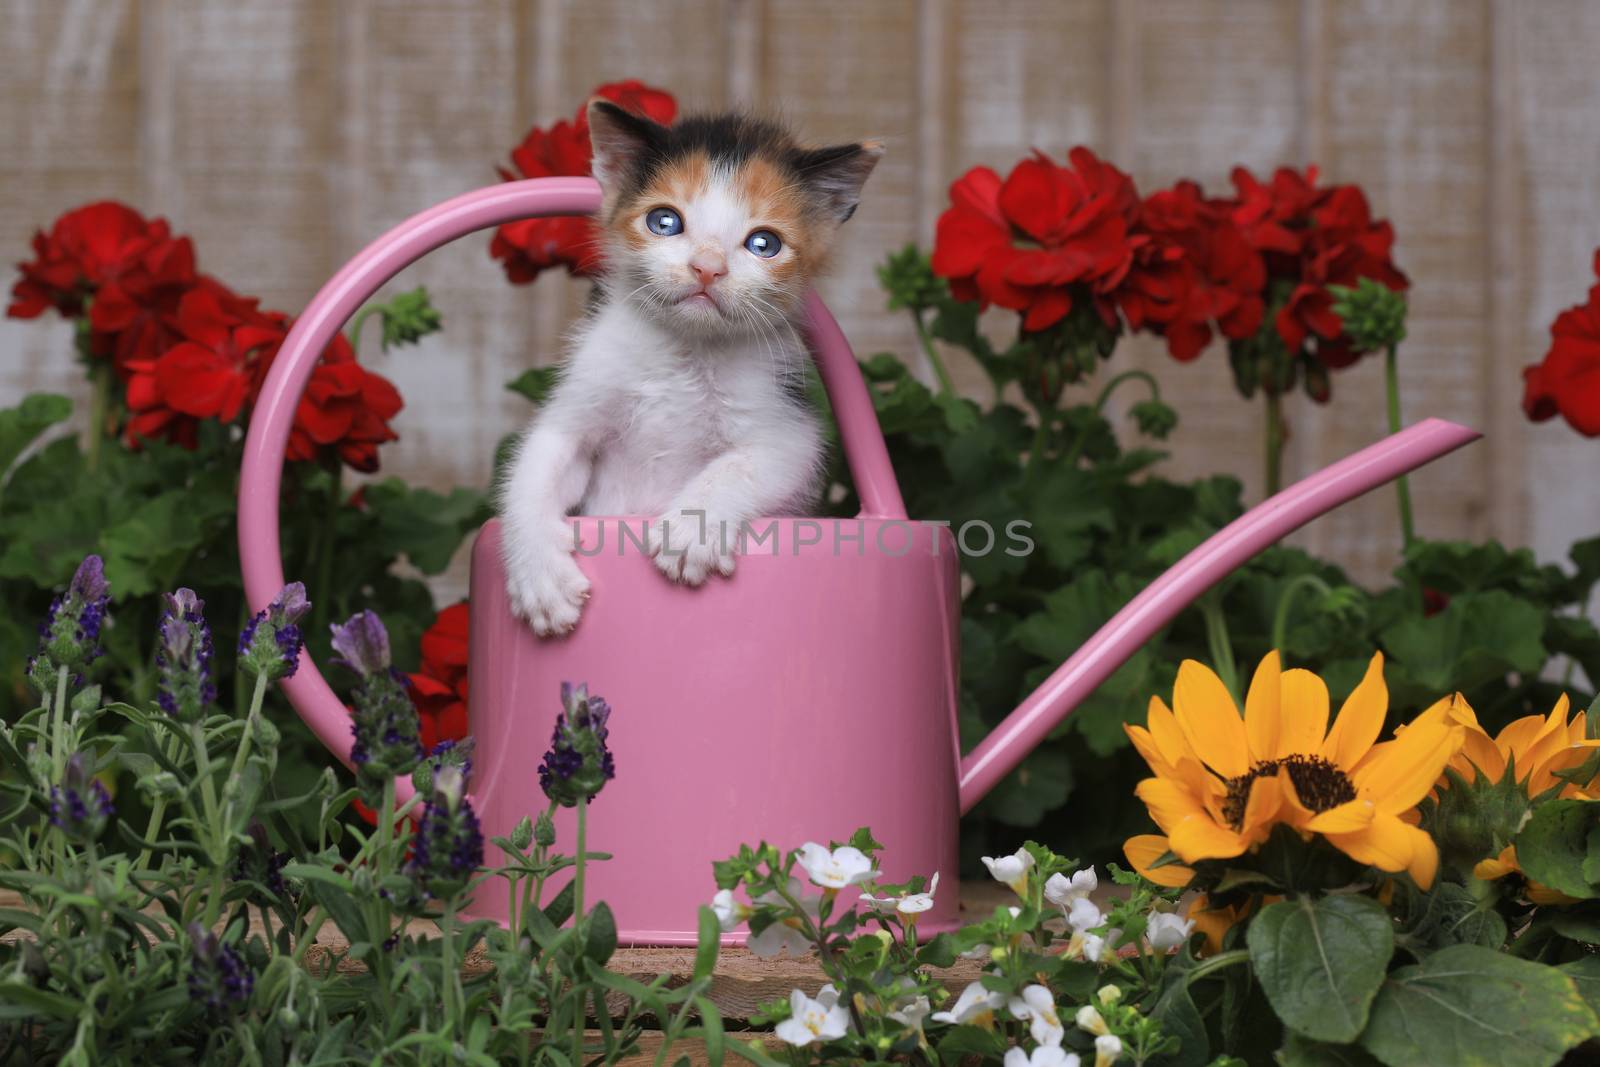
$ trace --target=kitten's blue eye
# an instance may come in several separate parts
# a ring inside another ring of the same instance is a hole
[[[758,230],[751,233],[744,242],[744,246],[755,255],[762,258],[771,258],[778,254],[782,247],[781,241],[777,235],[769,230]]]
[[[671,208],[660,207],[651,210],[646,217],[647,228],[653,233],[662,236],[670,236],[682,233],[684,228],[681,216]]]

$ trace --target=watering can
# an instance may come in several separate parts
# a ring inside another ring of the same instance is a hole
[[[472,549],[469,724],[477,743],[470,793],[487,837],[508,834],[520,819],[546,807],[535,773],[559,713],[561,682],[586,683],[615,708],[609,725],[617,775],[590,806],[589,847],[615,857],[591,866],[592,893],[612,906],[624,944],[694,944],[698,909],[713,893],[710,863],[762,838],[784,848],[845,838],[865,824],[888,846],[879,861],[886,882],[943,872],[946,887],[919,926],[930,933],[957,925],[958,819],[1004,778],[1069,712],[1179,611],[1255,554],[1326,511],[1476,439],[1474,430],[1429,418],[1325,469],[1256,506],[1198,547],[1131,601],[974,749],[962,755],[957,732],[960,579],[958,549],[948,527],[909,520],[859,366],[834,319],[814,293],[806,304],[807,332],[863,508],[858,520],[783,518],[755,522],[735,576],[690,589],[668,582],[624,533],[648,517],[575,517],[581,564],[593,591],[577,630],[562,639],[539,639],[509,612],[496,520],[485,524]],[[284,584],[278,514],[282,461],[296,406],[320,354],[353,313],[396,273],[428,252],[474,231],[525,218],[594,213],[602,203],[599,186],[590,178],[541,178],[500,184],[451,199],[402,223],[367,247],[322,288],[293,326],[264,384],[246,439],[239,504],[239,536],[247,596],[253,610],[262,609]],[[295,708],[325,745],[349,766],[352,737],[349,712],[304,652],[298,671],[282,684]],[[486,887],[471,904],[472,915],[506,921],[506,896]],[[571,850],[572,824],[557,818],[559,841]]]

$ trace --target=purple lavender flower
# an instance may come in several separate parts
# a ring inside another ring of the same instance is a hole
[[[248,842],[241,845],[235,868],[235,881],[253,883],[263,887],[280,900],[289,900],[288,885],[281,871],[289,860],[288,854],[273,849],[264,824],[253,820],[247,827]],[[253,889],[249,898],[259,904],[268,905],[275,902]]]
[[[40,642],[38,652],[28,660],[27,669],[30,678],[43,694],[54,693],[59,669],[65,668],[72,672],[75,679],[81,681],[81,672],[103,652],[98,642],[109,601],[109,586],[104,575],[103,561],[96,555],[88,555],[79,565],[65,592],[54,599],[39,630]]]
[[[70,840],[81,843],[97,840],[114,813],[114,806],[103,785],[93,775],[82,753],[74,753],[68,758],[61,782],[50,789],[50,823]]]
[[[465,778],[459,766],[445,765],[434,774],[432,792],[425,806],[413,843],[412,856],[405,869],[420,893],[438,899],[450,898],[463,891],[482,865],[484,841],[477,817],[465,793]]]
[[[239,665],[252,673],[273,679],[288,678],[296,672],[303,637],[296,623],[311,609],[302,583],[294,582],[285,586],[267,608],[250,619],[241,633],[239,643]]]
[[[159,642],[155,657],[157,680],[157,702],[163,710],[184,722],[194,722],[216,698],[216,688],[212,679],[212,634],[203,614],[204,602],[191,589],[181,588],[177,592],[164,595],[165,609],[159,625]]]
[[[353,694],[353,735],[352,760],[365,784],[374,785],[392,777],[411,773],[423,757],[417,712],[407,691],[408,681],[390,664],[388,635],[378,615],[364,610],[343,624],[331,626],[334,646],[344,658],[340,661],[360,675],[361,680]]]
[[[391,665],[390,650],[387,632],[378,616],[369,609],[352,616],[344,625],[330,625],[333,649],[342,657],[335,661],[364,677],[388,670]]]
[[[247,963],[233,947],[224,943],[198,923],[190,923],[188,931],[192,944],[188,985],[191,996],[216,1014],[224,1014],[229,1008],[245,1004],[250,998],[253,988],[254,976]]]
[[[575,806],[579,800],[593,798],[614,775],[614,760],[607,744],[610,707],[601,697],[589,695],[586,685],[563,683],[561,689],[563,712],[554,729],[551,747],[539,766],[540,784],[546,795],[564,806]]]

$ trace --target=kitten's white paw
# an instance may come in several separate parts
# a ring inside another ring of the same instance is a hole
[[[650,526],[650,550],[657,566],[669,579],[697,587],[714,573],[730,577],[735,571],[734,546],[738,532],[736,524],[722,522],[701,512],[678,509],[661,516]]]
[[[570,550],[571,532],[565,523],[560,523],[560,536],[513,554],[507,562],[507,586],[511,609],[514,615],[526,621],[538,636],[552,636],[568,633],[576,626],[590,591],[590,581],[579,567]]]

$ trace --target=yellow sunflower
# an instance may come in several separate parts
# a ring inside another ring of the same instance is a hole
[[[1443,713],[1419,719],[1389,742],[1377,742],[1388,708],[1380,654],[1374,656],[1366,673],[1329,728],[1330,704],[1326,683],[1308,670],[1281,670],[1277,652],[1264,657],[1251,682],[1242,716],[1225,686],[1212,671],[1192,659],[1180,665],[1171,710],[1158,698],[1151,698],[1147,726],[1124,728],[1154,774],[1135,789],[1163,833],[1167,848],[1186,864],[1236,857],[1260,845],[1278,824],[1288,824],[1305,836],[1318,834],[1360,863],[1391,872],[1407,871],[1421,888],[1431,887],[1439,859],[1433,839],[1415,825],[1411,810],[1431,790],[1446,764],[1461,747],[1465,728]],[[1131,864],[1153,879],[1170,885],[1180,872],[1151,867],[1160,837],[1145,834],[1124,846]]]

